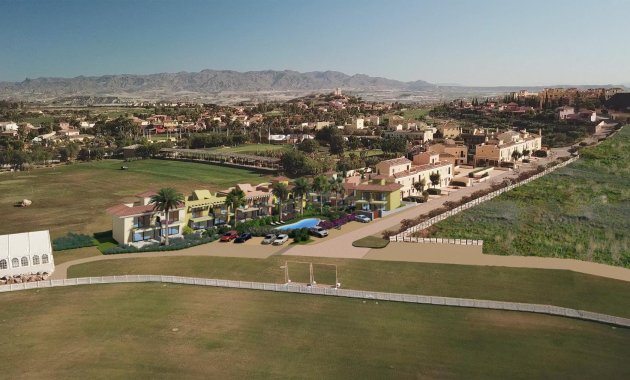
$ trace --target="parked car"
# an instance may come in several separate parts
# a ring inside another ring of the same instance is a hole
[[[359,215],[355,215],[354,220],[358,222],[364,223],[368,223],[372,220],[370,218],[365,215],[357,214]]]
[[[276,237],[272,244],[275,245],[281,245],[288,241],[289,237],[285,234],[281,234]]]
[[[221,242],[229,242],[237,238],[238,236],[238,232],[234,230],[230,230],[222,235],[220,239]]]
[[[274,234],[267,234],[264,238],[261,243],[264,244],[272,244],[276,239],[276,235]]]
[[[242,243],[252,238],[252,234],[250,233],[244,233],[240,235],[233,241],[236,243]]]
[[[328,236],[328,231],[321,227],[317,226],[309,229],[309,233],[314,236],[316,236],[322,238]]]

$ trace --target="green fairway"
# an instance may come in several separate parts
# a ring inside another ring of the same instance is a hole
[[[0,294],[0,312],[6,344],[0,356],[4,363],[3,378],[42,377],[53,379],[84,378],[313,378],[367,379],[390,378],[497,378],[629,378],[630,364],[626,359],[630,330],[562,318],[522,313],[405,304],[302,295],[166,284],[117,284],[34,290]]]
[[[492,254],[542,256],[572,258],[609,264],[630,267],[630,183],[630,127],[627,126],[616,135],[598,146],[583,149],[578,161],[545,177],[506,193],[490,201],[465,211],[435,225],[433,236],[448,238],[484,239],[484,252]]]
[[[129,162],[118,160],[105,160],[97,162],[82,163],[52,168],[38,169],[28,172],[6,173],[0,177],[0,211],[3,217],[0,233],[11,233],[43,229],[50,229],[54,237],[69,231],[88,234],[111,229],[111,218],[104,212],[107,208],[126,200],[132,200],[131,195],[168,186],[173,187],[187,194],[198,188],[217,190],[233,186],[237,183],[258,183],[266,181],[270,178],[248,170],[197,163],[161,160],[141,160]],[[34,204],[27,208],[12,207],[14,203],[25,198],[32,200]],[[119,170],[122,165],[128,166],[129,170]]]
[[[79,277],[136,274],[156,274],[281,283],[285,282],[285,261],[289,261],[290,277],[294,282],[308,282],[308,266],[295,264],[290,261],[309,262],[316,264],[337,264],[339,279],[343,288],[404,293],[548,304],[592,311],[626,317],[630,317],[630,283],[566,271],[516,268],[435,264],[283,256],[273,256],[266,259],[233,258],[227,257],[159,257],[143,258],[140,253],[137,258],[101,261],[71,266],[68,270],[68,277]],[[323,283],[332,284],[330,267],[326,268],[314,265],[314,277]],[[222,248],[216,242],[207,246],[209,250]]]

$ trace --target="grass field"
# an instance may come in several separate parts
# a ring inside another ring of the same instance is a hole
[[[418,108],[416,109],[410,109],[403,112],[403,116],[408,119],[415,119],[422,116],[426,116],[432,108]]]
[[[118,284],[46,289],[0,294],[0,312],[6,344],[0,354],[2,362],[11,364],[2,368],[4,378],[35,377],[55,379],[80,378],[102,379],[117,378],[393,378],[399,379],[434,378],[630,378],[630,362],[626,360],[630,338],[630,330],[556,317],[509,312],[416,305],[239,290],[164,284]]]
[[[259,152],[268,151],[278,151],[290,149],[294,146],[286,144],[245,144],[234,147],[217,148],[212,150],[219,152],[232,153],[255,154]]]
[[[187,194],[196,188],[205,188],[213,190],[223,189],[240,182],[261,183],[270,178],[248,170],[196,163],[160,160],[142,160],[123,163],[130,168],[124,171],[119,169],[123,162],[119,160],[106,160],[97,162],[75,164],[53,168],[37,169],[29,172],[5,173],[0,176],[0,209],[3,219],[0,229],[1,234],[28,231],[36,229],[50,229],[53,236],[59,236],[69,231],[89,234],[111,229],[111,219],[104,211],[109,207],[126,200],[132,200],[134,194],[169,186],[174,187]],[[26,209],[13,207],[14,203],[25,198],[32,200],[34,204]]]
[[[484,239],[484,252],[505,255],[524,255],[572,258],[609,264],[630,267],[630,127],[626,126],[615,136],[597,146],[582,150],[580,160],[543,178],[503,194],[495,199],[459,214],[435,225],[433,236],[451,238]]]
[[[284,261],[311,262],[315,264],[337,264],[339,279],[343,288],[418,294],[549,304],[621,316],[630,317],[630,283],[567,271],[515,268],[453,265],[342,259],[272,256],[267,259],[253,259],[222,257],[161,257],[135,258],[101,261],[71,266],[68,270],[68,277],[79,277],[136,274],[156,274],[281,283],[285,282]],[[308,265],[289,264],[291,279],[295,282],[308,282]],[[327,284],[332,273],[330,268],[314,268],[314,276]],[[220,249],[219,243],[211,243],[207,249]]]

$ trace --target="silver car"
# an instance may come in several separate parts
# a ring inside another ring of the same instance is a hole
[[[261,243],[264,244],[272,244],[276,239],[278,237],[274,234],[267,234],[264,238]]]
[[[275,245],[281,245],[288,241],[289,237],[285,234],[281,234],[276,237],[272,244]]]

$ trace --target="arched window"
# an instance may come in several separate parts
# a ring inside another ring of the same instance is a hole
[[[19,267],[19,260],[17,258],[13,258],[12,261],[12,267],[14,268]]]
[[[21,265],[24,266],[28,266],[29,264],[28,258],[26,257],[22,257],[21,260]]]
[[[32,259],[33,266],[34,265],[38,265],[40,264],[40,260],[38,255],[34,255]]]
[[[42,257],[42,264],[48,264],[49,261],[48,256],[47,254],[43,254]]]
[[[8,263],[7,265],[7,260],[3,259],[1,260],[0,261],[0,269],[7,269]]]

